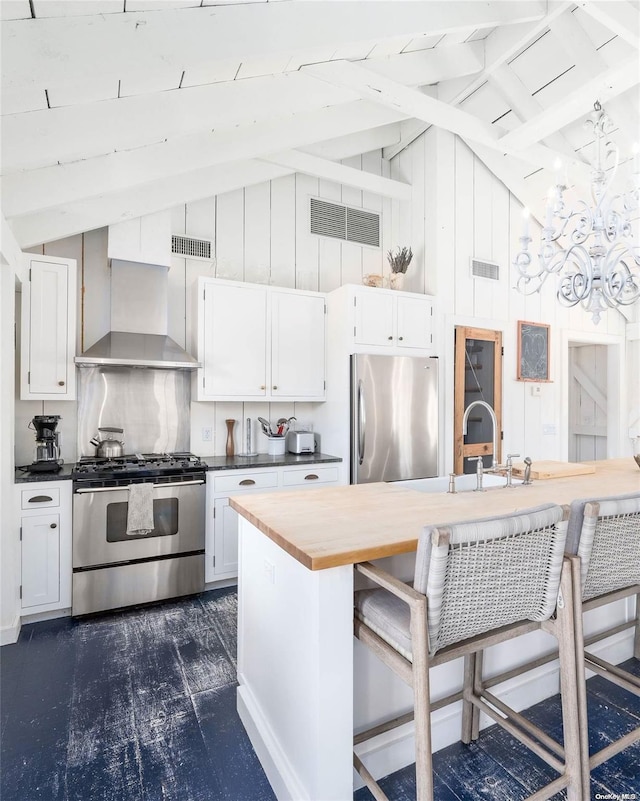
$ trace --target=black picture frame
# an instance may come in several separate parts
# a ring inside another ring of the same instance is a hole
[[[550,326],[546,324],[523,321],[518,321],[518,327],[517,340],[518,344],[517,355],[517,380],[540,383],[550,381],[550,350],[549,346],[550,332]]]

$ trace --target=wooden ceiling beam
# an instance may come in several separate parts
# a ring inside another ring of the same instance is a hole
[[[99,197],[86,198],[61,205],[55,208],[13,218],[8,223],[18,243],[23,249],[173,207],[291,174],[292,170],[255,160],[216,166],[166,178]]]
[[[580,0],[577,4],[580,8],[636,49],[640,51],[640,16],[638,12],[637,3],[633,5],[628,2],[616,2],[597,0]]]
[[[386,197],[398,200],[410,201],[412,197],[412,189],[410,184],[387,178],[294,150],[265,155],[261,160],[288,168],[294,171],[317,177]]]
[[[378,2],[345,1],[339,2],[245,4],[99,15],[7,21],[2,28],[3,57],[6,64],[29,64],[29,69],[13,71],[7,83],[12,88],[39,86],[44,89],[79,76],[94,78],[144,72],[174,67],[180,71],[205,66],[216,61],[236,59],[240,61],[327,47],[337,48],[359,42],[379,41],[400,36],[411,38],[534,21],[544,17],[546,4],[540,0],[522,0],[518,3],[499,1],[478,3],[466,0],[454,3],[418,3],[401,0]]]
[[[539,36],[548,26],[550,21],[561,15],[575,5],[569,0],[552,0],[548,4],[548,12],[544,17],[533,23],[521,23],[509,26],[499,27],[484,40],[484,48],[485,58],[484,69],[469,82],[460,78],[442,82],[438,88],[438,99],[452,105],[457,105],[484,84],[491,72],[502,64],[507,63],[525,47]],[[429,124],[405,126],[407,133],[400,142],[385,149],[383,157],[390,159],[396,156],[416,138],[428,129]]]
[[[336,106],[255,125],[176,138],[144,147],[81,160],[70,163],[11,173],[0,179],[3,211],[10,218],[40,211],[94,196],[117,192],[190,171],[276,152],[284,148],[291,149],[348,135],[360,135],[361,153],[376,146],[376,137],[364,134],[402,119],[403,115],[376,104],[361,100],[353,103]],[[333,144],[333,158],[351,156],[353,144],[341,145],[339,140]],[[397,140],[397,129],[392,138]]]
[[[506,151],[523,150],[553,133],[591,111],[596,100],[602,103],[623,93],[638,83],[638,60],[635,56],[630,59],[587,82],[569,96],[549,107],[516,129],[503,136],[499,141]]]

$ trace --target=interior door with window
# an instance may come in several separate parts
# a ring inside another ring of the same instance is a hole
[[[454,401],[454,471],[458,474],[475,472],[477,465],[470,457],[482,457],[484,467],[490,467],[493,457],[493,432],[490,414],[487,409],[479,405],[471,410],[468,420],[467,434],[463,436],[462,425],[464,413],[468,406],[476,401],[483,401],[493,408],[498,426],[496,461],[501,461],[502,413],[502,332],[469,327],[457,326],[455,330]]]

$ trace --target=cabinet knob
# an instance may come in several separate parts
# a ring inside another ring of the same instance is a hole
[[[305,480],[316,480],[320,477],[316,474],[308,474],[305,476]]]
[[[277,390],[278,389],[277,385],[273,385],[273,390]]]
[[[403,341],[403,337],[401,336],[397,339],[399,339],[399,341]]]
[[[51,529],[53,529],[57,528],[57,524],[55,523],[51,523],[50,526]]]
[[[64,386],[65,384],[65,382],[63,381],[58,381],[58,386]]]
[[[393,338],[392,336],[388,336],[388,340],[392,340]]]
[[[261,385],[260,388],[261,390],[265,390],[266,388],[266,386],[265,385]]]

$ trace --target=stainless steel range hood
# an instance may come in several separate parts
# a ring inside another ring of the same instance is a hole
[[[192,370],[202,366],[196,360],[167,335],[168,322],[167,267],[112,260],[111,265],[111,330],[80,356],[75,358],[75,363],[80,367],[92,367],[104,365]]]

